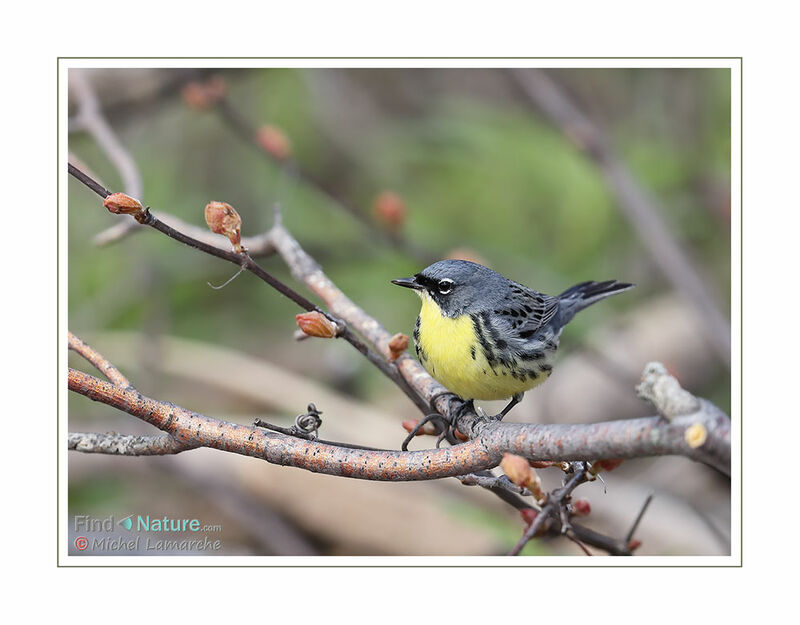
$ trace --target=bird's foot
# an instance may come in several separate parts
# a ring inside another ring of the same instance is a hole
[[[437,449],[442,441],[445,437],[452,444],[451,437],[453,441],[455,439],[448,434],[451,429],[450,421],[445,417],[437,412],[427,415],[413,427],[401,445],[401,451],[408,451],[408,443],[421,431],[423,427],[429,423],[435,423],[436,432],[440,434],[436,445]]]
[[[426,424],[434,422],[438,436],[436,444],[436,448],[440,447],[442,441],[445,440],[452,445],[459,444],[455,432],[457,428],[458,419],[466,412],[474,409],[472,401],[463,402],[449,418],[437,412],[434,405],[437,399],[445,395],[450,395],[452,399],[462,400],[459,396],[454,393],[448,391],[444,391],[434,396],[431,401],[431,407],[435,411],[427,415],[414,426],[401,445],[402,451],[408,451],[407,447],[409,443],[420,431]]]

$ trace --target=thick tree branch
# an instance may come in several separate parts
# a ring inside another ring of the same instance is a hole
[[[506,451],[534,460],[568,460],[612,458],[630,458],[673,454],[698,459],[719,460],[688,446],[684,439],[685,428],[697,419],[697,415],[678,418],[669,423],[658,417],[579,425],[489,424],[474,440],[448,448],[406,452],[346,448],[285,435],[255,427],[225,422],[144,396],[134,389],[124,389],[79,371],[69,369],[69,388],[73,391],[142,419],[168,433],[187,447],[209,447],[243,455],[258,457],[278,465],[299,467],[315,472],[376,481],[409,481],[461,476],[497,466]],[[715,436],[724,435],[715,429]]]

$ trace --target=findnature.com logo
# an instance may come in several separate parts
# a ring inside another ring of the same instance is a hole
[[[219,551],[222,546],[221,540],[197,535],[220,532],[223,527],[219,524],[204,524],[198,519],[164,517],[155,517],[131,514],[118,520],[113,515],[103,518],[97,518],[86,515],[77,515],[73,517],[73,532],[77,535],[73,542],[76,552],[88,552],[97,555],[126,553],[133,554],[142,554]],[[155,533],[188,533],[191,537],[177,538],[162,538],[149,535]],[[117,527],[128,532],[137,532],[142,534],[128,539],[121,535],[114,536]]]

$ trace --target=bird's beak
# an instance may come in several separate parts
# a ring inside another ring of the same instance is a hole
[[[395,279],[391,281],[394,284],[400,286],[417,290],[421,290],[423,287],[417,281],[415,277],[405,278]]]

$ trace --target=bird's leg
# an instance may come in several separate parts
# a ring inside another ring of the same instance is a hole
[[[456,433],[459,418],[466,413],[475,411],[473,400],[463,400],[458,396],[453,394],[454,397],[462,402],[461,404],[447,421],[447,426],[437,440],[436,447],[439,448],[442,441],[446,439],[450,445],[455,445],[459,443]]]
[[[458,421],[463,414],[475,411],[474,405],[474,401],[470,399],[463,402],[456,410],[449,421],[450,431],[452,438],[456,438],[454,433],[457,428]]]
[[[511,409],[521,402],[524,395],[524,393],[516,393],[511,399],[509,403],[505,406],[501,412],[489,418],[493,420],[501,421]]]
[[[446,416],[443,420],[443,426],[436,443],[436,448],[439,448],[442,441],[446,439],[452,446],[459,442],[455,437],[455,423],[458,417],[462,414],[463,405],[454,417],[449,419]],[[433,412],[439,412],[436,406],[436,402],[440,397],[449,396],[448,409],[450,404],[453,400],[464,401],[457,394],[447,390],[443,390],[433,395],[429,403]]]
[[[447,440],[452,445],[458,444],[458,440],[455,436],[455,431],[458,420],[465,412],[474,411],[473,400],[464,401],[450,418],[443,415],[436,411],[435,403],[438,398],[446,395],[450,395],[452,399],[463,400],[456,394],[449,391],[443,391],[434,395],[430,402],[433,412],[427,415],[414,426],[401,445],[401,451],[408,451],[407,446],[409,443],[426,424],[432,422],[437,426],[437,432],[439,436],[437,440],[436,447],[438,448],[443,440]]]

